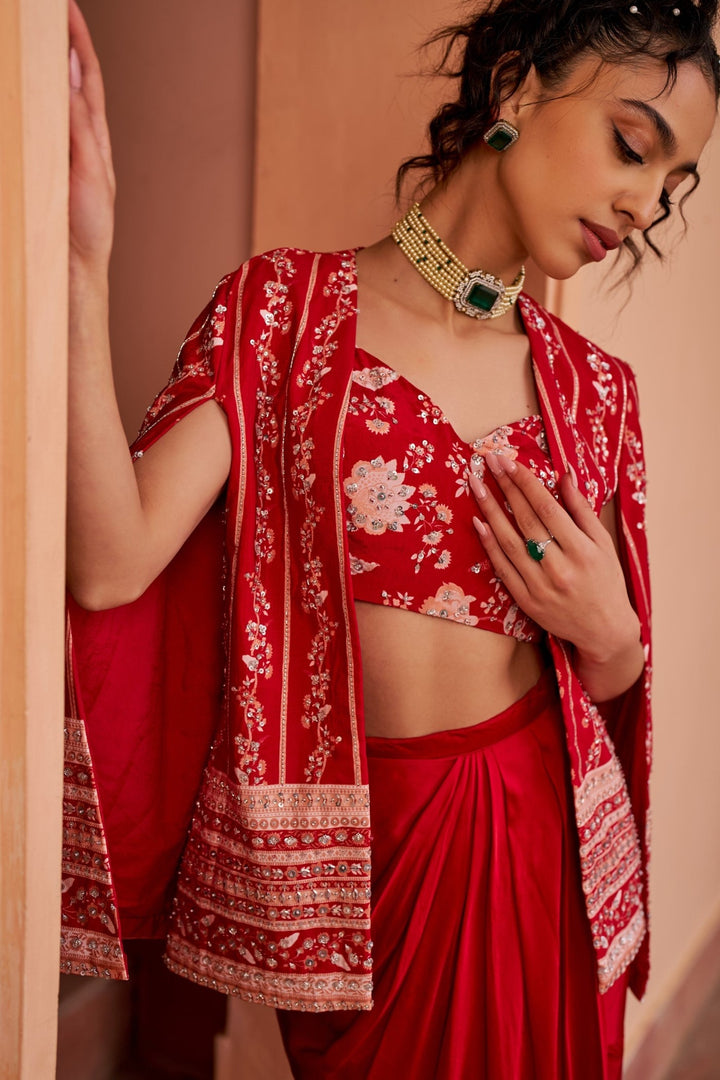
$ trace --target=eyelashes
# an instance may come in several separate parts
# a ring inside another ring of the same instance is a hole
[[[633,149],[627,142],[617,127],[613,125],[613,133],[617,149],[622,160],[641,165],[645,165],[645,159]]]
[[[613,124],[613,133],[617,151],[620,157],[624,162],[632,164],[644,165],[646,160],[630,146],[617,127]],[[663,210],[669,213],[673,204],[667,191],[664,188],[660,197],[659,204]]]

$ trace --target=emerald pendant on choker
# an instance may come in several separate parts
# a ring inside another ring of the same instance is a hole
[[[525,267],[522,267],[516,279],[508,286],[500,279],[479,269],[469,270],[452,252],[438,235],[421,212],[416,202],[395,226],[392,234],[399,247],[429,284],[447,299],[453,302],[457,310],[473,318],[492,319],[504,315],[516,302],[525,282]]]

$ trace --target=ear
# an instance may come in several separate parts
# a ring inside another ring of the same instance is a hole
[[[524,107],[531,104],[535,104],[541,99],[543,90],[542,84],[536,68],[532,65],[522,81],[515,87],[512,75],[513,66],[512,62],[518,54],[506,54],[510,63],[506,65],[504,56],[493,74],[494,80],[497,74],[498,81],[505,84],[505,91],[500,93],[500,107],[502,115],[513,122],[519,117]]]

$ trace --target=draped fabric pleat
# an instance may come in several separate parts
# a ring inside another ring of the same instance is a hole
[[[626,978],[622,978],[606,995],[598,995],[593,949],[582,893],[563,723],[553,675],[549,672],[519,701],[487,722],[410,739],[368,738],[373,844],[373,921],[375,944],[374,1009],[370,1012],[280,1013],[281,1029],[296,1080],[395,1080],[400,1076],[421,1080],[462,1080],[467,1077],[497,1080],[613,1080],[620,1077]]]

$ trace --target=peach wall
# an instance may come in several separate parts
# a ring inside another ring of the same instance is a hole
[[[628,1029],[633,1046],[675,990],[693,959],[720,923],[720,784],[716,781],[720,749],[716,679],[718,665],[720,592],[716,542],[720,532],[720,503],[714,466],[720,390],[717,337],[711,320],[717,304],[720,215],[717,198],[720,181],[720,143],[717,136],[701,164],[702,184],[687,205],[690,229],[686,240],[675,239],[675,252],[665,268],[648,262],[624,312],[618,312],[624,295],[603,292],[602,273],[590,268],[561,288],[560,312],[573,325],[631,363],[638,376],[649,473],[649,522],[655,634],[655,766],[652,784],[654,831],[652,874],[652,976],[645,1004],[630,1009]]]
[[[451,19],[457,4],[435,0],[388,4],[386,0],[366,0],[361,4],[338,3],[334,0],[260,0],[258,38],[258,121],[253,248],[259,250],[283,244],[323,250],[370,242],[386,232],[396,217],[393,192],[394,172],[401,159],[417,151],[423,137],[423,124],[441,98],[442,85],[417,78],[418,59],[413,53],[431,27]]]
[[[4,1080],[36,1080],[54,1075],[58,969],[62,775],[65,420],[66,415],[67,133],[66,5],[63,0],[6,0],[0,7],[0,335],[3,345],[0,397],[0,705],[0,1076]]]
[[[2,480],[0,544],[0,596],[3,618],[0,627],[0,705],[3,717],[0,735],[2,771],[0,787],[0,842],[3,846],[0,867],[0,931],[3,941],[17,942],[15,949],[0,951],[0,1006],[6,1031],[0,1051],[0,1075],[10,1077],[19,1071],[22,1053],[23,963],[22,941],[25,929],[25,904],[17,888],[25,873],[24,832],[24,805],[25,801],[24,662],[25,495],[24,460],[18,461],[13,447],[24,445],[25,378],[21,366],[3,364],[0,368],[0,465]],[[15,263],[24,264],[24,175],[22,149],[22,113],[15,103],[21,101],[20,15],[17,4],[8,4],[0,10],[0,40],[2,44],[2,63],[0,69],[0,150],[4,164],[0,197],[0,324],[5,345],[14,355],[25,356],[26,308],[24,281],[18,288],[14,274]],[[12,617],[16,632],[10,633]]]
[[[149,401],[165,382],[187,328],[209,298],[220,276],[235,268],[249,254],[255,68],[255,0],[215,0],[203,5],[193,0],[127,0],[111,5],[104,0],[80,0],[98,51],[106,83],[107,103],[118,184],[116,237],[111,266],[111,340],[118,397],[128,436],[134,436]]]
[[[454,82],[421,77],[436,54],[418,54],[418,48],[431,32],[458,19],[457,0],[416,0],[412,3],[363,0],[362,4],[339,3],[335,0],[259,0],[257,139],[252,247],[255,252],[283,244],[322,250],[369,244],[387,233],[398,216],[394,193],[395,172],[401,161],[422,149],[426,124],[440,102],[454,96]],[[533,268],[528,269],[528,289],[542,300],[545,282]]]

